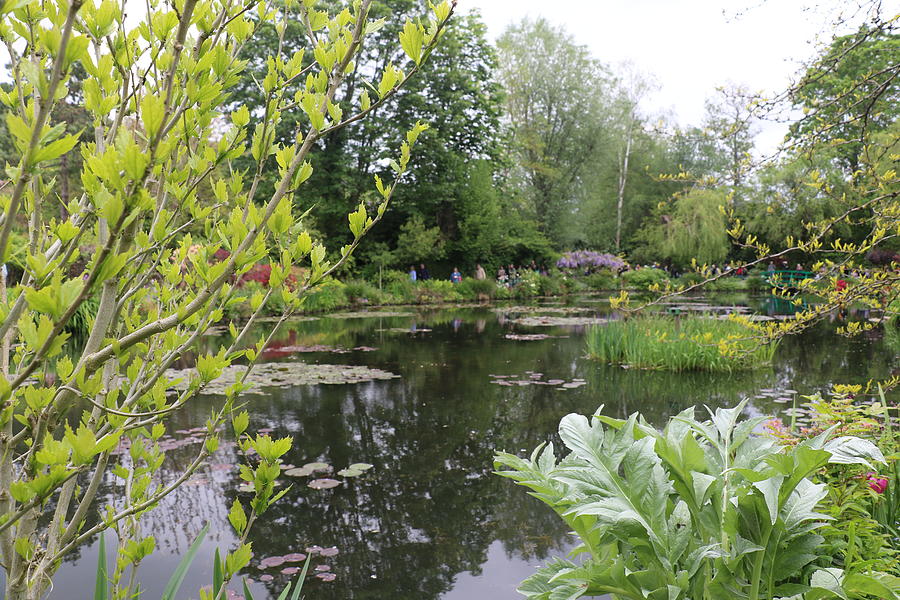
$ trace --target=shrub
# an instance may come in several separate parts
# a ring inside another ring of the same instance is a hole
[[[738,421],[747,401],[731,409],[717,409],[708,421],[697,422],[693,407],[672,418],[661,433],[635,413],[627,421],[603,416],[601,406],[591,418],[571,413],[561,420],[558,433],[569,453],[558,463],[552,444],[538,447],[528,459],[501,452],[494,458],[497,472],[532,490],[532,495],[552,507],[579,539],[579,563],[557,558],[523,582],[518,591],[533,599],[573,599],[611,593],[617,598],[701,599],[748,598],[754,600],[794,597],[810,592],[807,598],[858,597],[866,592],[880,598],[897,598],[897,582],[888,575],[857,570],[854,563],[838,566],[821,546],[824,517],[813,509],[826,495],[825,486],[809,480],[817,470],[829,463],[868,465],[885,460],[873,443],[856,437],[833,437],[829,432],[791,447],[752,433],[767,417]]]
[[[614,290],[618,288],[618,281],[615,273],[609,270],[605,269],[596,273],[592,273],[584,278],[584,281],[590,289],[601,291]]]
[[[591,328],[587,336],[588,353],[593,358],[604,362],[679,372],[700,370],[725,372],[762,366],[771,362],[777,343],[763,345],[753,338],[755,330],[741,322],[693,316],[681,318],[654,316],[644,316],[621,321],[614,321]]]
[[[620,275],[624,283],[624,287],[641,290],[648,290],[654,285],[664,285],[668,279],[667,273],[661,269],[649,268],[640,268],[635,270],[627,271]]]
[[[725,292],[744,291],[748,289],[748,284],[746,279],[742,278],[726,276],[711,282],[706,287],[711,291],[721,291]]]
[[[518,275],[518,282],[511,290],[512,295],[517,298],[529,298],[540,294],[540,274],[530,270],[523,270]]]
[[[674,281],[675,284],[686,287],[697,284],[705,280],[705,279],[700,273],[690,271],[683,274]]]
[[[461,297],[465,299],[476,300],[488,300],[492,299],[496,296],[498,287],[495,281],[491,279],[487,279],[479,280],[471,278],[466,278],[457,285],[457,290]]]
[[[846,563],[853,562],[865,567],[878,570],[891,570],[900,575],[900,447],[900,438],[891,423],[889,410],[883,396],[874,402],[858,399],[863,387],[837,385],[828,397],[817,394],[808,397],[802,407],[793,408],[802,414],[804,426],[798,428],[793,420],[788,427],[779,419],[773,419],[766,424],[768,433],[782,442],[793,444],[815,437],[833,428],[834,434],[863,436],[875,442],[888,461],[887,467],[874,472],[870,468],[858,465],[830,465],[818,473],[818,480],[827,485],[828,495],[820,510],[834,520],[822,528],[823,544],[835,558]]]
[[[431,279],[426,281],[418,283],[417,296],[417,302],[423,304],[433,303],[454,302],[463,299],[456,289],[457,285],[447,280],[439,280]]]
[[[349,302],[356,304],[360,303],[377,304],[383,304],[385,301],[385,295],[373,285],[366,281],[357,279],[345,282],[345,294]]]
[[[538,280],[539,290],[539,295],[544,296],[553,296],[564,295],[568,293],[568,289],[565,281],[562,277],[540,275]]]
[[[750,276],[745,279],[746,283],[746,288],[751,291],[755,291],[759,292],[764,291],[771,291],[772,287],[762,276],[754,275],[755,276]]]
[[[349,305],[349,303],[346,293],[346,286],[342,283],[333,279],[328,279],[320,284],[317,289],[306,296],[302,306],[304,312],[325,312]]]

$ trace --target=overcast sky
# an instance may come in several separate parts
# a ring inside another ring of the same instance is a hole
[[[800,62],[814,55],[816,33],[827,29],[836,6],[848,5],[848,0],[465,0],[459,0],[460,9],[479,9],[494,40],[511,24],[525,17],[544,17],[569,31],[578,42],[589,47],[595,57],[612,66],[627,61],[656,80],[659,88],[642,107],[651,114],[670,114],[682,125],[697,124],[702,119],[705,99],[714,93],[716,87],[731,82],[748,86],[752,90],[776,92],[788,85]],[[783,134],[783,128],[766,126],[759,141],[767,149],[775,146]],[[900,0],[889,0],[883,3],[887,13],[900,11]]]

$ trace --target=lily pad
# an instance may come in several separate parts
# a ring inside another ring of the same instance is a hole
[[[309,487],[316,490],[330,489],[338,486],[342,483],[338,480],[327,478],[311,480],[308,484]]]
[[[319,554],[324,557],[332,557],[338,555],[339,551],[337,547],[332,546],[328,548],[324,548],[319,551]]]
[[[303,562],[307,558],[306,554],[300,553],[290,553],[283,557],[286,562]]]
[[[310,364],[298,362],[278,362],[257,364],[244,381],[251,386],[250,393],[262,393],[265,387],[289,387],[303,385],[359,383],[368,381],[393,379],[400,376],[389,372],[364,366],[348,365]],[[224,369],[221,375],[203,388],[204,394],[222,394],[244,374],[247,368],[242,365],[233,365]],[[168,369],[165,376],[171,381],[176,381],[172,389],[182,391],[186,390],[190,381],[195,375],[195,369],[176,370]]]
[[[264,352],[267,356],[270,354],[276,354],[280,356],[286,356],[291,354],[306,353],[323,353],[346,354],[356,351],[365,352],[377,351],[377,348],[366,346],[362,346],[351,348],[345,348],[319,344],[314,345],[292,345],[266,349]]]
[[[281,570],[281,574],[288,575],[293,575],[299,572],[301,570],[297,567],[288,567]]]
[[[567,338],[570,336],[559,336],[544,334],[505,334],[505,339],[520,341],[536,341],[555,338]]]
[[[497,307],[492,309],[493,312],[505,314],[512,313],[534,314],[539,313],[562,314],[574,314],[594,311],[594,308],[573,306],[568,307],[552,306],[512,306],[510,307]]]
[[[543,326],[583,326],[601,324],[607,323],[609,319],[596,317],[565,317],[537,316],[535,317],[525,317],[509,320],[514,324],[522,326],[534,327]]]
[[[321,564],[315,567],[314,570],[320,572],[326,572],[331,570],[331,565]]]
[[[329,572],[322,572],[315,575],[315,576],[324,582],[330,582],[336,580],[336,574]]]
[[[390,318],[413,317],[417,315],[411,312],[389,311],[372,312],[366,311],[362,311],[358,312],[352,312],[336,313],[327,315],[329,318],[340,319],[374,318]]]
[[[373,465],[366,463],[353,463],[348,468],[361,471],[365,471],[371,469]]]
[[[343,477],[355,477],[363,474],[363,471],[348,468],[337,471],[337,475]]]
[[[308,469],[313,472],[330,472],[332,469],[331,465],[321,462],[313,462],[305,464],[303,468]]]
[[[311,475],[312,471],[302,467],[300,468],[295,468],[284,471],[284,476],[297,477],[305,477]]]

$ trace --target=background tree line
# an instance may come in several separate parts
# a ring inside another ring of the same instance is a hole
[[[431,59],[430,68],[369,118],[324,136],[314,159],[315,172],[299,202],[303,211],[315,207],[315,220],[305,224],[326,239],[350,241],[343,217],[362,201],[374,207],[378,199],[370,184],[373,174],[390,174],[390,166],[380,159],[419,118],[430,124],[410,165],[410,185],[398,190],[391,210],[348,268],[365,274],[427,262],[435,275],[446,276],[455,265],[469,275],[477,262],[490,268],[532,261],[550,266],[560,251],[585,248],[624,254],[633,262],[687,267],[694,257],[702,263],[719,263],[752,257],[729,241],[724,204],[766,245],[774,247],[809,224],[836,217],[845,209],[837,197],[856,194],[862,155],[879,151],[886,165],[898,140],[898,60],[900,40],[894,26],[859,31],[836,39],[811,61],[804,83],[783,104],[815,117],[794,121],[779,159],[760,162],[755,143],[759,113],[765,110],[749,89],[730,84],[711,91],[702,122],[685,127],[646,108],[646,98],[655,88],[652,79],[627,65],[614,67],[594,56],[564,30],[540,19],[516,22],[493,44],[477,11],[456,17]],[[374,72],[404,61],[395,41],[406,18],[415,18],[427,3],[423,0],[375,0],[371,13],[386,22],[369,40],[338,99],[347,107]],[[314,53],[300,23],[289,19],[282,42],[273,24],[262,25],[257,40],[243,51],[248,68],[231,92],[231,103],[258,107],[250,119],[262,120],[267,56],[305,51],[304,64],[312,63]],[[59,161],[57,183],[64,198],[79,189],[80,158],[74,151]],[[865,224],[843,221],[832,228],[831,238],[859,242],[868,234]],[[299,110],[281,116],[275,140],[284,143],[295,135]],[[271,187],[279,175],[274,156],[264,167],[262,187]],[[85,127],[86,118],[73,110],[64,117],[74,131]],[[0,123],[0,150],[7,154],[10,147],[4,124]],[[813,135],[822,142],[812,153],[800,143]],[[829,182],[828,191],[808,185],[811,176]],[[820,77],[812,75],[823,63],[836,66]],[[77,98],[82,89],[76,83],[69,92]],[[888,252],[898,249],[889,241]]]

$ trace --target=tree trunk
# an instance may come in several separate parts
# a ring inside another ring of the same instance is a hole
[[[624,198],[624,194],[627,181],[627,174],[632,142],[632,136],[633,118],[631,118],[626,132],[626,144],[622,159],[621,169],[619,175],[617,205],[617,216],[615,242],[616,251],[619,252],[621,248],[621,237],[622,217]]]

